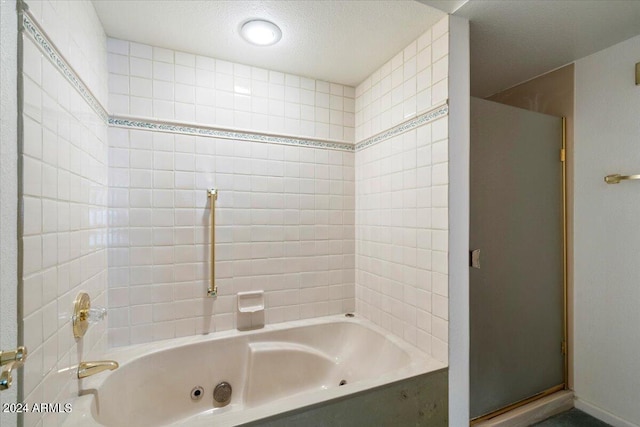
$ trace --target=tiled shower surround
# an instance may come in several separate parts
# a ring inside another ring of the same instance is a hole
[[[110,129],[110,222],[109,255],[110,345],[115,346],[245,326],[247,319],[236,316],[236,292],[265,289],[267,323],[359,310],[363,315],[442,360],[447,360],[447,118],[388,138],[379,139],[354,155],[353,151],[270,144],[246,140],[124,128]],[[357,109],[359,143],[443,104],[447,97],[448,19],[443,19],[364,81],[357,89],[116,39],[108,39],[110,78],[110,109],[125,118],[247,129],[342,141],[353,139],[353,108]],[[206,189],[218,187],[216,267],[220,296],[215,300],[204,297],[208,279],[208,205]]]
[[[236,292],[263,289],[266,297],[266,324],[354,310],[441,360],[447,360],[447,148],[446,87],[447,17],[406,48],[356,89],[344,86],[118,40],[106,41],[90,2],[42,2],[34,2],[32,12],[68,59],[70,72],[78,77],[77,83],[38,46],[51,41],[24,36],[23,259],[23,291],[24,337],[31,354],[24,395],[33,401],[58,402],[71,398],[78,387],[71,368],[81,359],[99,358],[106,347],[246,327],[248,319],[236,317]],[[79,290],[89,291],[95,304],[109,306],[108,321],[92,326],[84,340],[73,340],[70,324],[72,302]],[[205,297],[209,274],[208,202],[205,189],[218,188],[216,245],[218,298]],[[110,127],[100,105],[109,103],[108,114],[140,123],[143,128],[112,120]],[[42,418],[32,413],[25,417],[25,425],[35,425]],[[71,16],[82,18],[80,27],[68,24]],[[48,414],[42,423],[56,423],[57,414]],[[105,67],[108,47],[110,74]],[[240,129],[232,136],[223,129]],[[90,90],[81,96],[83,83]]]
[[[447,191],[447,131],[448,119],[444,117],[398,136],[386,140],[356,153],[357,216],[356,279],[356,311],[440,360],[447,361],[448,313],[448,299],[447,254],[448,246]]]
[[[428,30],[366,79],[356,89],[356,142],[359,142],[399,124],[446,102],[448,98],[448,52],[449,48],[448,17],[445,17]]]
[[[78,393],[79,384],[73,367],[81,360],[98,360],[107,348],[107,326],[104,322],[93,326],[81,341],[74,339],[71,326],[73,303],[78,291],[89,292],[95,306],[107,306],[107,237],[108,151],[106,114],[92,108],[98,101],[88,102],[48,56],[45,46],[55,43],[78,74],[87,85],[83,88],[90,98],[89,91],[105,101],[107,96],[106,39],[92,5],[84,2],[30,2],[30,9],[50,36],[49,40],[37,37],[28,29],[21,34],[23,49],[23,145],[21,149],[22,175],[22,261],[21,265],[22,299],[21,321],[25,345],[29,353],[22,384],[22,402],[69,403]],[[24,425],[58,425],[67,417],[65,413],[30,413],[24,414]]]
[[[354,88],[126,41],[108,39],[111,113],[135,119],[175,122],[213,129],[213,136],[195,136],[181,131],[165,132],[112,127],[110,131],[109,330],[110,345],[116,346],[248,326],[251,318],[237,316],[237,291],[265,290],[265,322],[270,323],[354,311],[355,249],[355,189],[354,154],[352,144],[335,145],[340,149],[320,148],[328,141],[353,141]],[[218,188],[216,207],[216,279],[219,295],[216,299],[205,297],[209,278],[209,204],[206,195],[207,188]],[[259,132],[270,131],[299,137],[290,145],[256,142],[261,136],[239,134],[240,138],[216,138],[216,126]]]
[[[434,120],[403,133],[383,139],[376,144],[357,150],[356,156],[356,311],[360,314],[445,363],[448,358],[448,117],[440,116]],[[357,87],[357,134],[365,138],[374,133],[383,132],[397,124],[416,117],[446,102],[448,90],[448,17],[445,17]]]
[[[353,152],[145,131],[111,128],[110,133],[110,164],[109,321],[111,345],[120,345],[229,329],[241,326],[248,319],[236,318],[236,292],[264,289],[266,301],[265,321],[269,323],[347,312],[354,309],[354,156]],[[209,205],[206,193],[207,188],[217,188],[219,193],[216,205],[216,275],[219,295],[216,299],[205,297],[209,275]]]
[[[355,122],[355,88],[337,84],[187,53],[110,38],[108,42],[109,86],[109,106],[111,114],[168,120],[212,126],[338,141],[353,142]]]

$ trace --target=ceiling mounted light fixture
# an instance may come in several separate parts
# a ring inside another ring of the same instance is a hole
[[[252,44],[259,46],[269,46],[278,42],[282,38],[282,33],[279,27],[275,24],[269,21],[257,19],[245,22],[240,29],[240,33],[245,40]]]

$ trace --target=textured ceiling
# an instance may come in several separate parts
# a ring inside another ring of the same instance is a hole
[[[107,36],[209,56],[236,62],[354,86],[358,84],[445,15],[444,12],[412,0],[343,0],[249,1],[242,0],[218,1],[178,0],[169,1],[147,0],[92,0]],[[268,47],[257,47],[250,45],[241,38],[238,32],[240,25],[250,18],[262,18],[272,21],[281,27],[284,36],[278,44]]]
[[[452,14],[470,0],[415,0],[422,3],[441,10],[449,14]]]
[[[485,97],[591,54],[634,36],[640,33],[640,0],[536,0],[470,0],[458,8],[453,14],[470,19],[471,81],[471,92],[474,96]],[[420,0],[437,7],[441,1]]]

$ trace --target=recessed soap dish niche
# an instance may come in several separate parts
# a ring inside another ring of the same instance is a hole
[[[240,330],[245,330],[256,329],[264,327],[265,322],[264,317],[264,291],[262,290],[255,291],[241,292],[237,293],[237,304],[238,308],[237,317],[237,328]]]

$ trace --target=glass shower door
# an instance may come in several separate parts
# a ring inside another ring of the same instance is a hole
[[[472,257],[477,268],[470,269],[470,359],[471,419],[478,418],[564,384],[564,360],[562,347],[564,336],[564,298],[562,162],[559,155],[562,145],[562,119],[479,99],[471,98],[471,193],[470,248],[475,251]]]

